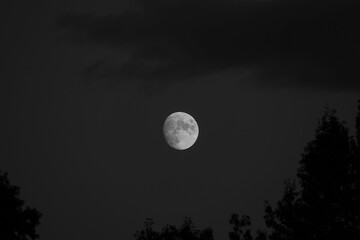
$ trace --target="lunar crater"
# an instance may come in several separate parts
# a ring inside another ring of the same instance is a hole
[[[177,112],[168,116],[164,124],[163,130],[165,139],[170,146],[174,148],[179,150],[183,150],[188,148],[192,146],[196,141],[198,136],[199,130],[198,126],[194,118],[188,114],[183,112]]]

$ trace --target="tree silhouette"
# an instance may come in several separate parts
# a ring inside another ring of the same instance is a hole
[[[136,240],[214,240],[213,235],[213,230],[210,226],[202,230],[197,230],[192,222],[191,218],[185,218],[182,225],[178,228],[174,225],[168,225],[164,226],[160,233],[152,229],[154,222],[152,218],[146,218],[144,225],[144,229],[135,232],[134,236]]]
[[[271,230],[269,240],[312,239],[360,239],[360,169],[359,146],[360,118],[360,101],[359,110],[356,123],[357,133],[357,143],[349,133],[349,129],[335,116],[336,112],[326,109],[324,114],[315,133],[315,139],[308,143],[302,156],[297,174],[298,180],[286,180],[283,197],[277,204],[275,209],[266,201],[265,206],[265,223]]]
[[[245,215],[243,215],[241,219],[239,219],[239,215],[235,213],[233,213],[230,218],[229,223],[234,226],[232,232],[229,233],[229,239],[232,240],[252,240],[251,230],[248,228],[251,224],[251,220],[249,216]]]
[[[243,215],[239,220],[239,214],[233,213],[230,218],[229,222],[232,226],[232,230],[229,234],[229,239],[232,240],[253,240],[250,227],[251,227],[251,218],[247,215]],[[267,236],[265,231],[258,230],[256,235],[255,240],[266,240]]]
[[[41,215],[36,209],[28,207],[29,206],[24,207],[24,201],[19,198],[19,194],[20,190],[19,187],[10,185],[8,178],[8,174],[6,172],[2,174],[0,170],[0,239],[9,240],[21,240],[36,239],[40,236],[36,232],[36,227],[39,223]]]

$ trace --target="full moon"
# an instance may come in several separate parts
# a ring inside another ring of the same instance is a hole
[[[175,112],[168,116],[164,122],[163,131],[166,142],[172,147],[178,150],[183,150],[187,149],[193,145],[196,141],[198,137],[199,131],[198,125],[194,118],[190,115],[186,113],[182,112]]]

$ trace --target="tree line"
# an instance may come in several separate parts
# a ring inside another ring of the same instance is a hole
[[[345,123],[336,116],[336,111],[326,108],[315,132],[315,137],[306,146],[300,160],[295,178],[285,180],[282,198],[273,206],[266,200],[264,204],[264,219],[266,228],[257,230],[254,234],[251,230],[251,217],[232,213],[228,221],[232,228],[228,235],[229,240],[360,240],[360,101],[359,99],[355,130],[355,136],[351,135]],[[0,239],[9,240],[34,240],[39,238],[36,229],[40,222],[41,214],[38,210],[25,205],[24,201],[19,198],[19,187],[10,185],[7,173],[0,171]],[[178,227],[174,225],[167,224],[159,232],[153,229],[154,222],[152,218],[147,218],[142,229],[135,232],[134,236],[135,240],[214,240],[213,227],[208,227],[201,230],[197,229],[190,218],[185,218],[182,225]]]

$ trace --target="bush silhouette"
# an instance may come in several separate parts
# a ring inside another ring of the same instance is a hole
[[[249,216],[245,215],[240,219],[239,220],[239,215],[234,213],[234,214],[231,215],[229,222],[232,226],[233,224],[233,231],[229,233],[229,239],[232,240],[243,240],[241,239],[248,240],[252,240],[251,231],[247,227],[251,225],[251,220]]]
[[[135,232],[134,236],[136,240],[213,240],[213,231],[211,227],[206,228],[202,230],[197,230],[192,222],[191,218],[185,218],[182,225],[178,228],[174,225],[168,225],[164,226],[160,232],[155,231],[152,227],[153,227],[154,222],[152,218],[146,218],[144,225],[144,229]]]
[[[41,215],[36,209],[28,207],[29,206],[24,207],[24,201],[19,198],[19,193],[20,189],[16,186],[11,186],[8,179],[8,174],[0,172],[0,239],[7,240],[21,240],[36,239],[40,236],[36,232],[36,227],[39,223]]]

